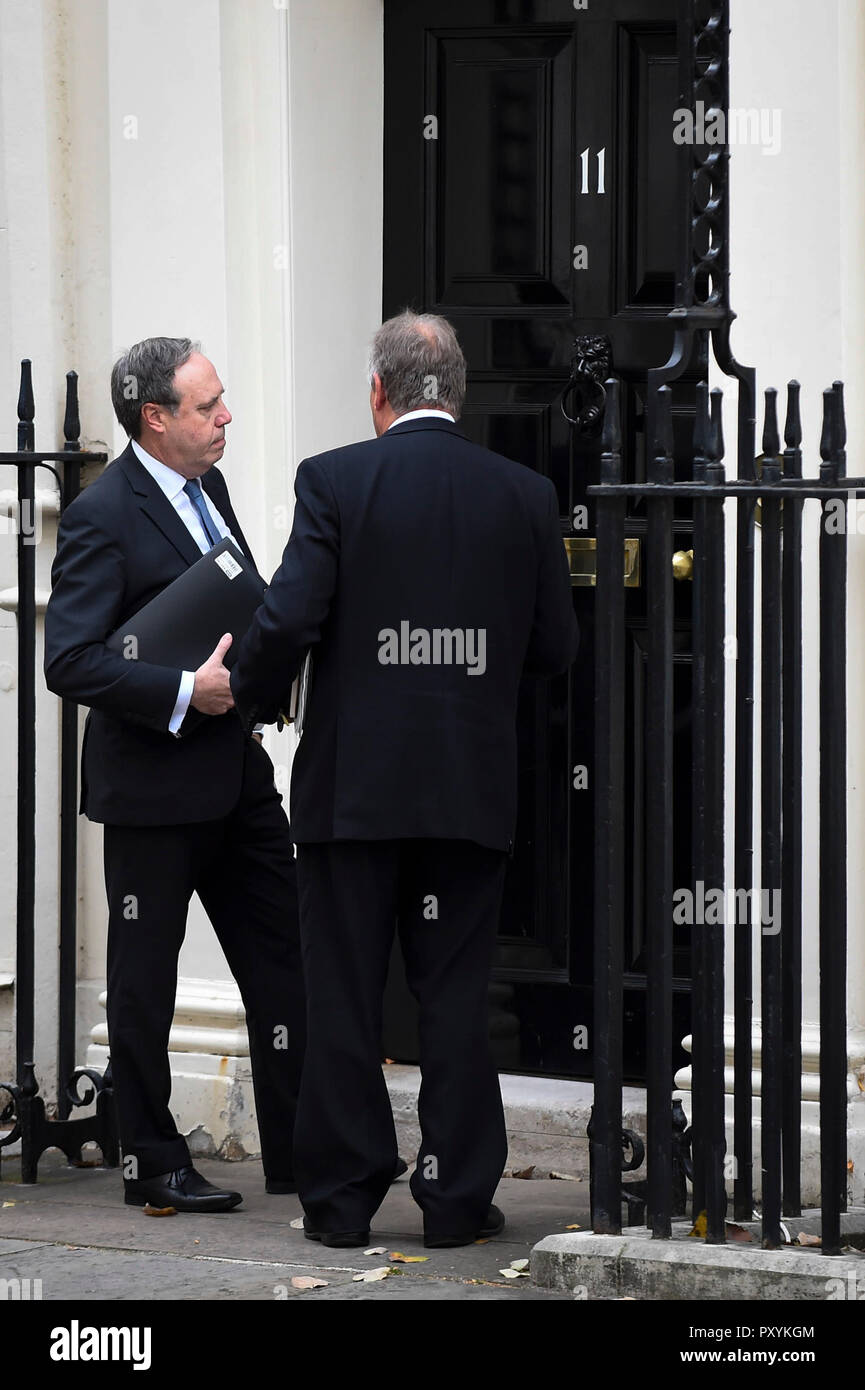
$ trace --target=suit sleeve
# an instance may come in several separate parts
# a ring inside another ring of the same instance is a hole
[[[295,480],[296,502],[292,532],[278,568],[253,621],[240,646],[231,675],[231,687],[242,722],[246,727],[257,720],[272,724],[287,705],[290,690],[306,651],[318,641],[330,609],[337,584],[339,556],[339,513],[332,489],[318,461],[309,458],[300,465]]]
[[[551,483],[548,489],[546,512],[541,530],[541,542],[533,623],[524,663],[524,672],[529,675],[553,676],[565,672],[575,659],[579,645],[579,629],[573,606],[569,569],[560,531],[557,496]]]
[[[118,541],[105,532],[82,508],[73,504],[61,519],[56,556],[52,568],[52,593],[46,610],[44,671],[48,687],[56,694],[122,719],[167,733],[180,686],[182,670],[130,659],[106,647],[105,642],[121,623],[125,584],[125,559]]]

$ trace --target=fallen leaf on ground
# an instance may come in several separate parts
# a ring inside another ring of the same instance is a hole
[[[199,1244],[200,1243],[200,1239],[199,1238],[195,1238],[193,1243],[195,1244]]]
[[[12,1207],[16,1206],[14,1201],[5,1201],[1,1204],[3,1208]]]
[[[399,1263],[408,1263],[425,1262],[430,1258],[425,1256],[414,1256],[406,1255],[402,1252],[398,1251],[389,1251],[389,1258],[392,1262]]]
[[[738,1243],[753,1243],[753,1235],[740,1225],[730,1222],[725,1222],[725,1229],[727,1237],[732,1241]]]
[[[566,1230],[578,1230],[582,1229],[579,1224],[573,1223],[575,1224],[570,1224],[565,1227]]]
[[[697,1217],[692,1228],[689,1233],[689,1237],[698,1237],[705,1238],[707,1231],[707,1214],[704,1209]]]
[[[387,1277],[393,1272],[389,1266],[384,1266],[361,1272],[353,1276],[353,1282],[373,1282],[381,1280]]]
[[[507,1279],[511,1280],[518,1279],[522,1277],[529,1277],[527,1273],[513,1268],[499,1269],[499,1273]]]
[[[479,1238],[473,1243],[477,1245],[482,1245],[486,1244],[490,1242],[490,1238]]]
[[[821,1236],[802,1231],[798,1235],[795,1243],[804,1247],[818,1247],[822,1245],[822,1240]]]
[[[294,1229],[303,1229],[303,1217],[293,1219],[290,1223],[290,1227]]]
[[[577,1182],[583,1181],[580,1177],[570,1174],[557,1171],[551,1171],[548,1176],[552,1179]]]
[[[328,1281],[309,1276],[296,1276],[291,1278],[291,1286],[302,1290],[328,1286]]]
[[[369,1256],[383,1254],[387,1253],[387,1247],[373,1247],[364,1251],[364,1255]]]
[[[160,1217],[173,1216],[177,1214],[176,1209],[172,1206],[161,1208],[153,1206],[148,1203],[144,1208],[144,1214],[153,1217]]]
[[[510,1176],[515,1179],[530,1179],[535,1171],[535,1165],[533,1165],[521,1170],[512,1170]]]
[[[529,1262],[528,1258],[523,1258],[512,1261],[510,1267],[518,1271],[523,1271],[528,1268]]]
[[[848,1159],[846,1167],[848,1172],[854,1172],[854,1164],[853,1160]]]

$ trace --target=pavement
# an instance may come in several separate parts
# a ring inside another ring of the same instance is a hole
[[[64,1156],[52,1151],[40,1160],[38,1184],[21,1185],[18,1159],[3,1160],[0,1184],[0,1279],[41,1280],[42,1300],[138,1301],[281,1300],[300,1297],[327,1301],[392,1300],[511,1300],[574,1301],[570,1293],[535,1288],[526,1276],[508,1280],[500,1271],[529,1256],[532,1246],[547,1235],[590,1226],[588,1182],[542,1178],[503,1178],[495,1199],[508,1221],[500,1238],[450,1250],[424,1250],[420,1212],[410,1195],[407,1175],[393,1185],[373,1224],[369,1247],[385,1246],[384,1254],[366,1255],[363,1250],[333,1250],[309,1241],[291,1224],[303,1215],[298,1197],[267,1195],[260,1163],[196,1160],[196,1167],[213,1183],[243,1192],[243,1205],[231,1212],[201,1216],[184,1214],[158,1218],[124,1204],[120,1170],[69,1167]],[[355,1282],[354,1275],[386,1266],[392,1272],[376,1282]],[[299,1291],[290,1281],[308,1275],[325,1281],[327,1286]],[[420,1263],[400,1263],[390,1253],[427,1257]]]

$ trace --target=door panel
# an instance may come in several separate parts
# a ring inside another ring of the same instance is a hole
[[[678,105],[677,26],[682,0],[609,0],[576,12],[572,0],[385,0],[385,230],[383,311],[387,317],[407,305],[446,315],[458,332],[470,368],[463,426],[471,438],[551,478],[558,493],[563,536],[594,537],[594,507],[585,490],[599,475],[600,438],[575,431],[560,409],[577,334],[609,338],[614,374],[622,380],[626,476],[645,478],[646,451],[643,431],[646,371],[668,359],[682,209],[677,208],[677,148],[672,142],[673,112]],[[491,1033],[498,1062],[502,1068],[574,1075],[590,1073],[594,824],[593,756],[595,691],[592,587],[573,588],[582,635],[581,651],[572,673],[549,682],[524,681],[519,702],[519,807],[514,859],[509,863],[492,999]],[[643,1070],[644,966],[644,754],[645,592],[639,586],[625,591],[630,661],[627,696],[634,715],[628,754],[629,779],[626,1072],[638,1080]],[[677,804],[685,825],[689,803],[690,586],[677,584]],[[397,961],[388,988],[385,1035],[387,1056],[416,1060],[416,1037]],[[675,388],[676,451],[686,460],[698,362]],[[688,942],[679,939],[676,1042],[688,1031]],[[626,534],[641,539],[646,526],[637,509]],[[678,516],[679,548],[688,548],[689,517]],[[575,1028],[587,1027],[589,1047],[575,1047]],[[586,767],[588,786],[574,787],[574,768]],[[690,846],[676,847],[683,866]]]

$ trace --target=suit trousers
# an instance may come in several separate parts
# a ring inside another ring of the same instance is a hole
[[[500,1090],[488,1043],[488,984],[505,872],[506,854],[466,841],[432,839],[298,844],[301,937],[308,998],[308,1042],[297,1117],[295,1160],[300,1197],[312,1228],[326,1232],[365,1230],[391,1185],[397,1153],[394,1122],[382,1068],[382,1000],[395,928],[399,933],[408,984],[419,1006],[421,1084],[419,1102],[421,1145],[410,1191],[423,1212],[426,1235],[471,1233],[481,1227],[506,1162],[507,1142]]]
[[[135,1156],[139,1179],[170,1171],[191,1162],[186,1141],[179,1134],[169,1107],[171,1086],[168,1046],[176,994],[177,967],[191,896],[197,891],[240,990],[246,1014],[257,1119],[265,1176],[283,1180],[293,1179],[293,1138],[305,1036],[305,1004],[298,925],[296,871],[288,822],[273,781],[272,761],[256,741],[247,740],[240,796],[225,819],[153,827],[104,825],[104,864],[109,911],[107,1011],[111,1064],[125,1177],[128,1156]]]

